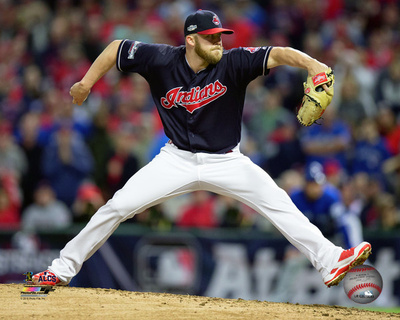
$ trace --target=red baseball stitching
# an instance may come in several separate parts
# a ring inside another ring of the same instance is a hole
[[[373,283],[362,283],[364,284],[360,284],[354,287],[349,291],[348,296],[351,300],[351,295],[352,297],[353,293],[360,289],[362,289],[370,287],[377,289],[380,294],[382,289],[377,285]]]

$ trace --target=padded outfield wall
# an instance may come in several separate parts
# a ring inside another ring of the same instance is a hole
[[[159,232],[129,224],[122,224],[106,243],[84,265],[81,271],[71,282],[70,286],[106,288],[151,292],[164,292],[226,298],[239,298],[251,300],[286,302],[306,304],[324,304],[348,306],[359,306],[347,298],[341,285],[329,289],[325,287],[319,274],[284,238],[279,235],[255,231],[235,230],[209,230],[181,229],[165,232]],[[0,283],[24,282],[23,273],[29,271],[36,272],[44,270],[51,261],[57,257],[64,244],[80,230],[83,226],[77,225],[72,228],[55,233],[51,232],[30,236],[9,231],[0,233]],[[373,253],[366,264],[373,265],[383,276],[383,291],[380,297],[368,306],[373,307],[400,307],[400,235],[392,233],[365,234],[365,240],[372,244]]]

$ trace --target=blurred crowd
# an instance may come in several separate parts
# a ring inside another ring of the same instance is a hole
[[[46,0],[0,0],[0,229],[45,230],[51,228],[64,228],[75,222],[85,222],[138,170],[155,156],[166,141],[147,83],[138,75],[120,73],[114,68],[94,86],[88,100],[81,106],[73,105],[68,91],[72,84],[79,81],[99,54],[111,40],[128,38],[145,42],[184,45],[183,24],[186,16],[199,8],[212,10],[218,14],[224,26],[236,30],[233,36],[222,36],[225,49],[241,46],[289,46],[301,50],[332,67],[335,73],[335,97],[319,123],[307,128],[300,127],[296,120],[296,110],[301,102],[306,71],[289,67],[274,68],[267,77],[259,77],[249,85],[245,105],[241,150],[271,175],[290,195],[306,186],[305,170],[314,162],[322,164],[325,179],[317,184],[328,184],[338,190],[338,201],[361,221],[363,228],[372,231],[400,229],[400,2],[395,0],[208,0]],[[201,191],[156,206],[134,217],[133,222],[156,228],[168,229],[173,226],[211,228],[217,227],[273,229],[250,208],[234,200]]]

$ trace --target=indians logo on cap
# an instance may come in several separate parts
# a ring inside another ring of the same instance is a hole
[[[219,19],[217,15],[214,15],[213,18],[212,22],[216,25],[218,26],[220,23]]]

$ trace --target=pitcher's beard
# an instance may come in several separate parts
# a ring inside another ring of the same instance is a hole
[[[222,46],[218,49],[214,49],[207,51],[203,49],[198,41],[195,41],[195,50],[196,54],[210,64],[216,64],[221,60],[223,52],[223,48]]]

